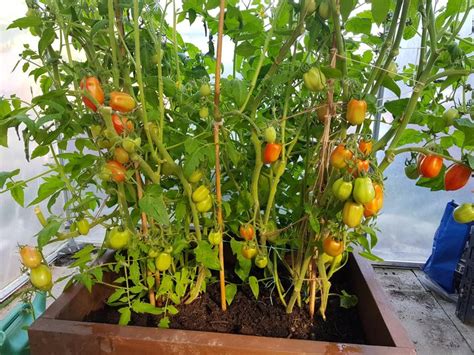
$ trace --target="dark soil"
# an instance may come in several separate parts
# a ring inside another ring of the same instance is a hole
[[[191,304],[178,307],[179,313],[171,318],[170,328],[179,329],[194,330],[274,337],[318,340],[325,341],[362,344],[366,343],[356,308],[346,309],[339,306],[339,296],[330,296],[326,313],[328,319],[324,322],[318,314],[312,324],[306,304],[301,310],[296,305],[292,314],[287,314],[277,295],[261,287],[259,300],[256,301],[249,287],[240,288],[226,313],[220,310],[220,293],[218,283],[207,286],[207,292]],[[85,321],[117,324],[120,317],[116,309],[106,305],[104,308],[91,313],[86,317]],[[156,327],[160,317],[146,314],[132,314],[131,325]],[[340,293],[343,289],[351,293],[349,284],[340,278],[333,278],[332,293]]]

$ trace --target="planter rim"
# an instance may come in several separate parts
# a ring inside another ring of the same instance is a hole
[[[354,264],[352,268],[357,270],[350,275],[358,279],[365,294],[371,297],[376,309],[369,310],[373,317],[368,319],[383,322],[384,330],[379,334],[377,327],[375,333],[380,335],[388,345],[352,344],[310,340],[293,339],[213,332],[133,326],[121,326],[114,324],[83,322],[81,317],[93,309],[101,308],[107,295],[104,291],[95,293],[93,298],[82,284],[74,284],[67,290],[34,322],[29,331],[33,355],[36,346],[41,344],[48,337],[67,342],[82,344],[92,346],[91,337],[97,338],[101,349],[105,341],[112,350],[117,345],[123,352],[124,346],[133,354],[132,343],[145,353],[183,353],[192,352],[203,354],[223,353],[240,355],[244,351],[248,353],[279,353],[284,354],[297,353],[330,354],[334,353],[395,354],[415,354],[415,348],[402,324],[393,311],[382,288],[378,283],[372,266],[360,256],[353,253],[350,262]],[[78,298],[89,295],[88,302],[77,302]],[[111,257],[112,253],[107,252],[103,258]],[[82,351],[96,348],[81,348]],[[67,308],[71,303],[75,306]],[[64,345],[66,351],[68,345]]]

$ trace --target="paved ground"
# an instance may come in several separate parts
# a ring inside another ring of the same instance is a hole
[[[416,347],[418,354],[441,355],[456,354],[474,354],[474,325],[464,325],[455,314],[456,304],[448,302],[425,288],[420,281],[423,276],[421,271],[416,269],[405,269],[374,267],[378,279],[389,296],[392,305],[409,334]]]

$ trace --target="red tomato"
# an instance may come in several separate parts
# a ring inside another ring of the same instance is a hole
[[[125,117],[122,117],[115,114],[113,114],[112,117],[112,121],[115,131],[120,135],[125,131],[126,133],[133,132],[134,128],[133,122],[129,120]]]
[[[430,178],[434,178],[439,175],[443,165],[443,158],[440,157],[435,155],[429,155],[422,159],[422,160],[419,166],[420,173],[423,177]]]
[[[124,166],[120,163],[114,160],[113,160],[106,162],[106,167],[110,172],[111,174],[111,178],[116,182],[121,182],[125,181],[126,175],[126,170]]]
[[[457,190],[465,186],[469,180],[471,173],[471,169],[467,166],[463,164],[453,164],[447,169],[444,180],[445,186],[445,191],[452,191]]]
[[[89,92],[89,93],[101,106],[104,102],[104,93],[102,89],[101,85],[99,81],[96,77],[87,77],[82,80],[80,84],[80,88]],[[82,99],[85,105],[95,112],[97,108],[92,101],[87,98],[88,97],[83,96]]]
[[[264,150],[263,160],[265,164],[270,164],[274,162],[279,158],[282,148],[281,144],[275,143],[267,143]]]

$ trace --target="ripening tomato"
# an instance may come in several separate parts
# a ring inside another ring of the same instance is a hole
[[[370,154],[372,151],[373,144],[372,141],[361,140],[360,142],[359,140],[359,144],[358,146],[360,151],[365,155],[370,155]]]
[[[354,184],[353,193],[353,197],[355,201],[361,204],[368,203],[375,198],[375,190],[372,181],[369,177],[359,177],[355,179]]]
[[[49,291],[52,287],[52,275],[51,271],[47,265],[41,264],[35,268],[31,269],[30,277],[30,281],[33,286],[41,290],[45,291]]]
[[[364,205],[364,215],[366,218],[372,216],[376,214],[382,209],[383,205],[383,189],[379,184],[375,183],[374,184],[375,196],[373,200],[365,204]]]
[[[249,260],[254,258],[257,254],[257,249],[255,243],[251,242],[246,242],[242,247],[241,252],[244,258],[249,259]]]
[[[352,228],[356,227],[361,223],[363,215],[364,208],[363,205],[352,201],[346,201],[343,208],[343,214],[342,212],[343,221],[348,227]]]
[[[332,186],[332,191],[335,197],[340,200],[343,201],[347,200],[351,195],[353,187],[352,182],[350,181],[345,181],[342,177],[337,180],[336,180]]]
[[[469,180],[471,176],[472,171],[469,167],[463,164],[453,164],[447,169],[444,180],[445,188],[446,191],[452,191],[457,190],[465,186]]]
[[[330,158],[330,162],[333,167],[338,169],[345,168],[347,165],[347,161],[351,160],[353,156],[353,154],[350,150],[346,149],[344,144],[339,144],[331,154]]]
[[[275,143],[267,143],[265,147],[263,156],[263,160],[265,164],[270,164],[274,162],[279,158],[282,148],[281,144]]]
[[[315,92],[317,92],[323,90],[326,86],[326,78],[323,72],[317,68],[313,67],[309,69],[309,71],[304,74],[303,73],[303,78],[304,84],[308,90]]]
[[[419,166],[419,169],[420,173],[423,177],[430,178],[434,178],[438,176],[443,166],[443,158],[440,157],[436,155],[427,155],[427,156],[423,158]]]
[[[110,93],[110,97],[109,104],[110,106],[113,110],[125,113],[132,111],[136,106],[136,103],[132,96],[126,93],[114,91]]]
[[[29,268],[35,268],[39,266],[41,264],[42,260],[42,256],[38,249],[34,247],[30,246],[24,246],[20,248],[20,253],[21,261],[23,265]]]
[[[335,257],[341,254],[344,250],[344,245],[343,241],[337,240],[332,237],[328,237],[323,240],[323,249],[325,253],[333,257]]]
[[[204,119],[208,117],[209,115],[209,111],[208,107],[204,106],[200,108],[199,113],[200,118]]]
[[[348,168],[348,172],[352,174],[353,176],[357,176],[361,173],[363,172],[367,173],[369,170],[370,164],[368,160],[363,160],[357,159],[355,162],[355,167],[353,168]]]
[[[461,224],[474,222],[474,204],[470,203],[464,203],[454,209],[453,213],[453,217],[456,222],[461,223]]]
[[[81,90],[86,90],[101,106],[104,102],[105,98],[101,85],[99,81],[96,77],[86,77],[81,81],[80,86]],[[95,112],[97,111],[97,108],[91,100],[85,96],[83,96],[82,99],[85,105]]]
[[[110,175],[113,181],[117,182],[121,182],[125,181],[126,177],[126,170],[124,166],[120,163],[114,160],[113,160],[106,162],[106,169],[110,171]]]
[[[364,122],[367,109],[367,104],[365,100],[357,100],[353,98],[348,102],[347,109],[346,118],[348,122],[349,123],[353,125],[359,125],[363,123]]]
[[[317,115],[318,119],[321,123],[325,123],[325,118],[328,110],[328,106],[327,103],[323,102],[317,109]]]
[[[122,164],[125,164],[129,162],[130,158],[128,153],[125,149],[120,147],[116,147],[114,151],[114,159],[118,162]]]
[[[168,270],[170,267],[172,262],[172,258],[170,254],[166,252],[161,252],[155,260],[155,265],[157,269],[158,270],[163,272],[164,271]]]
[[[255,234],[253,226],[249,224],[244,224],[246,225],[241,225],[239,229],[240,235],[242,238],[248,241],[252,240],[254,238]]]
[[[133,132],[134,128],[133,122],[129,120],[125,117],[120,116],[116,114],[112,114],[112,122],[115,130],[118,135],[121,135],[125,130],[125,133],[128,133]]]

